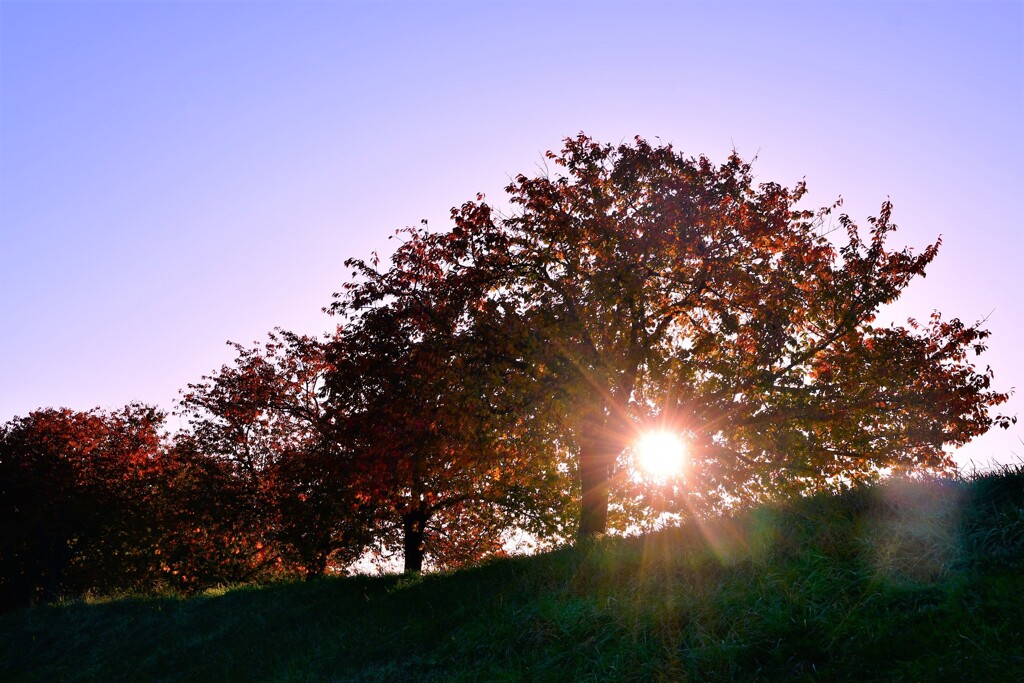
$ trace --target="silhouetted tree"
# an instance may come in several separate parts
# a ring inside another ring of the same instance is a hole
[[[163,414],[150,407],[134,403],[117,412],[40,409],[23,418],[15,418],[0,428],[0,592],[7,607],[80,595],[87,591],[110,592],[144,587],[150,578],[146,555],[153,542],[153,521],[147,503],[147,478],[161,449]]]
[[[706,496],[749,501],[763,495],[805,491],[834,481],[869,476],[886,468],[947,468],[951,463],[945,446],[962,444],[994,424],[987,411],[1007,398],[990,388],[991,372],[975,370],[966,353],[983,348],[986,330],[935,317],[925,327],[880,327],[873,324],[880,306],[892,302],[937,254],[938,243],[915,255],[911,250],[890,251],[885,244],[895,227],[888,202],[871,222],[868,240],[845,214],[837,219],[847,238],[837,249],[821,231],[833,207],[816,212],[796,208],[806,188],[755,182],[750,165],[734,154],[721,166],[637,139],[634,144],[602,145],[581,134],[549,157],[560,173],[518,177],[507,187],[513,212],[498,217],[481,198],[453,210],[454,228],[430,239],[449,245],[430,254],[429,264],[395,264],[394,281],[413,281],[424,271],[447,281],[437,291],[467,290],[475,304],[464,311],[480,327],[490,318],[512,332],[491,360],[507,369],[533,368],[525,374],[558,389],[564,446],[575,454],[581,488],[580,538],[606,531],[610,483],[618,459],[642,426],[655,417],[688,436],[695,475]]]
[[[501,552],[508,530],[521,527],[547,534],[558,528],[558,511],[564,506],[565,478],[559,471],[542,467],[544,460],[533,456],[553,445],[546,423],[525,414],[520,395],[510,389],[523,383],[520,373],[490,362],[496,345],[507,343],[500,330],[475,324],[477,307],[486,305],[487,282],[476,279],[481,272],[439,267],[465,246],[458,234],[434,236],[425,230],[399,231],[403,243],[394,253],[389,270],[380,271],[378,261],[349,260],[360,280],[350,283],[331,310],[346,317],[344,333],[337,341],[335,371],[327,380],[340,425],[344,425],[361,468],[359,489],[376,510],[378,544],[385,550],[401,550],[406,571],[420,571],[426,558],[439,567],[462,564]]]
[[[269,578],[289,570],[279,558],[274,544],[267,542],[268,533],[251,479],[239,476],[232,461],[206,454],[189,433],[176,434],[173,442],[156,460],[146,480],[154,538],[146,557],[153,588],[169,588],[184,592],[193,592],[220,585],[228,585]]]
[[[261,549],[268,560],[279,556],[311,577],[323,573],[331,561],[344,566],[360,555],[369,533],[352,490],[349,453],[323,404],[323,379],[330,369],[322,341],[278,330],[263,347],[247,348],[235,344],[238,354],[234,362],[198,384],[191,384],[180,405],[190,424],[190,448],[231,464],[233,473],[247,493],[263,534]]]
[[[920,252],[889,249],[892,206],[886,201],[865,237],[849,216],[798,208],[806,187],[755,182],[750,165],[734,155],[720,166],[638,139],[632,144],[602,145],[581,134],[549,157],[557,173],[518,177],[507,187],[512,210],[500,216],[480,196],[454,209],[449,231],[404,230],[388,266],[352,258],[353,277],[329,309],[342,319],[337,332],[324,340],[278,331],[261,347],[236,346],[236,360],[188,388],[180,405],[190,427],[170,440],[163,433],[163,413],[138,403],[117,411],[39,410],[0,426],[0,606],[11,607],[65,596],[168,587],[186,591],[296,571],[310,577],[354,562],[368,551],[403,554],[406,571],[463,564],[502,552],[510,530],[525,529],[542,538],[564,538],[575,521],[582,540],[608,529],[612,491],[621,498],[617,510],[630,525],[666,512],[705,513],[733,504],[845,485],[892,470],[945,470],[953,465],[947,450],[1014,418],[989,413],[1008,398],[991,387],[992,372],[975,368],[971,356],[984,352],[988,331],[934,314],[926,322],[880,327],[874,320],[937,255],[938,242]],[[690,459],[686,488],[619,476],[636,437],[654,424],[686,435]],[[830,219],[842,238],[833,244],[824,230]]]

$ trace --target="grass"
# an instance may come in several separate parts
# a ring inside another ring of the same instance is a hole
[[[766,681],[1024,681],[1024,468],[1011,468],[963,482],[897,482],[750,512],[741,516],[630,539],[611,539],[533,557],[507,559],[445,575],[332,578],[308,582],[232,588],[191,598],[141,597],[25,609],[0,617],[0,679],[18,681],[91,680],[154,680],[391,681],[395,680]]]

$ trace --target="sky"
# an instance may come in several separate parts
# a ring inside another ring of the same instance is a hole
[[[943,248],[928,271],[879,322],[925,319],[934,308],[970,323],[987,317],[991,345],[978,362],[993,367],[996,388],[1018,391],[1002,411],[1024,417],[1021,202],[1024,170],[1024,2],[428,2],[4,2],[0,2],[0,423],[43,406],[114,408],[136,400],[172,409],[179,390],[233,358],[227,340],[251,344],[276,326],[315,335],[335,325],[321,310],[346,280],[345,258],[389,251],[388,234],[426,218],[438,230],[448,226],[449,209],[482,193],[499,205],[509,178],[540,171],[543,153],[580,131],[614,144],[638,135],[722,162],[732,149],[755,161],[758,180],[809,184],[808,208],[844,199],[843,209],[862,225],[890,197],[899,229],[891,243],[921,249],[941,235]],[[1024,459],[1024,428],[1019,426],[979,438],[954,454],[959,464],[982,467]]]

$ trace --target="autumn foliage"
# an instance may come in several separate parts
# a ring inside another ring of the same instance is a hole
[[[400,229],[391,259],[348,260],[351,275],[328,308],[337,327],[321,338],[276,331],[261,346],[238,346],[236,360],[186,388],[176,410],[188,425],[178,434],[165,433],[163,413],[139,404],[115,411],[40,410],[10,421],[0,430],[0,589],[8,606],[91,592],[198,589],[211,585],[344,570],[362,562],[402,557],[408,571],[457,566],[505,552],[511,535],[526,531],[541,545],[694,516],[770,498],[801,495],[899,471],[948,471],[949,449],[1013,418],[989,413],[1008,398],[991,387],[992,372],[974,367],[989,332],[938,314],[900,326],[879,326],[877,316],[936,258],[938,242],[918,252],[888,245],[896,228],[888,201],[864,231],[834,205],[814,212],[800,206],[806,187],[755,182],[750,164],[733,155],[720,165],[641,140],[613,147],[579,135],[548,156],[556,172],[515,177],[507,188],[510,210],[499,213],[480,196],[454,209],[449,230]],[[655,426],[683,435],[689,462],[683,475],[656,482],[639,476],[630,465],[636,438]]]

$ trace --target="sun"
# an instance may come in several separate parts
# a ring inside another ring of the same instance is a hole
[[[685,454],[685,447],[678,435],[665,431],[656,431],[646,433],[639,438],[636,444],[636,452],[640,468],[649,474],[661,477],[667,477],[681,473],[683,467]]]

